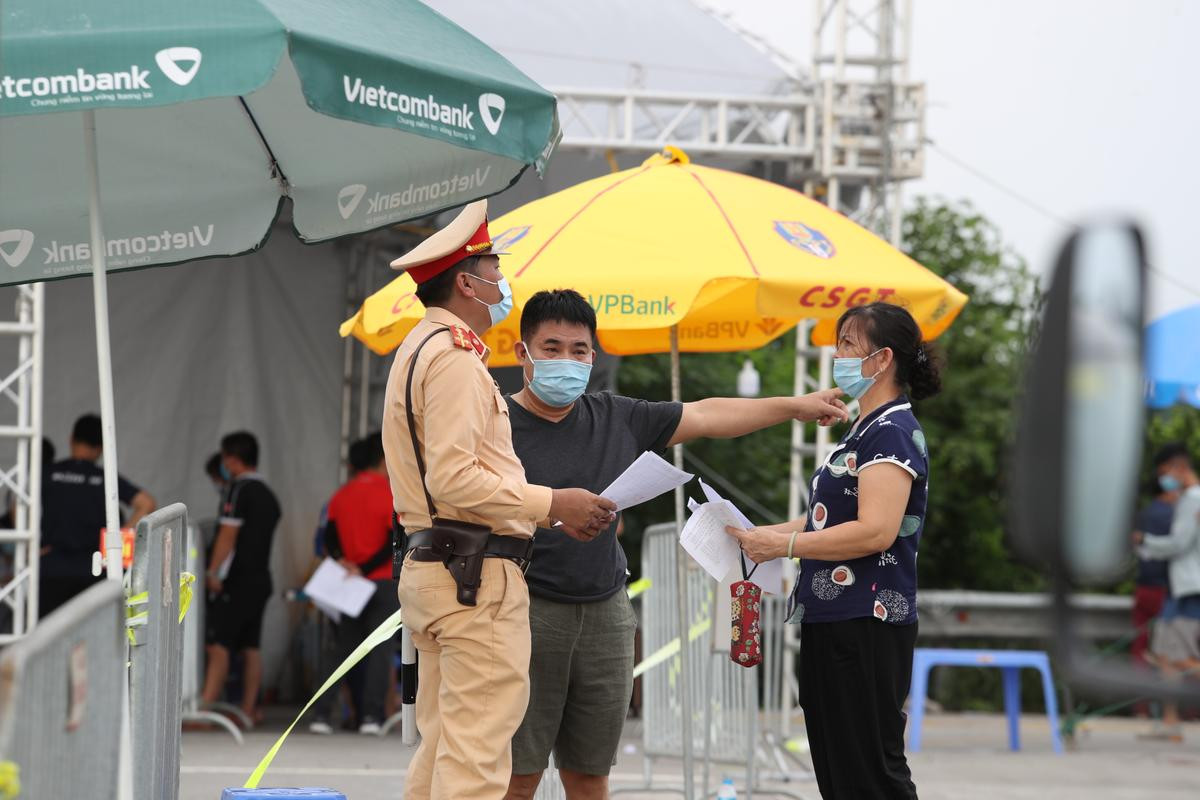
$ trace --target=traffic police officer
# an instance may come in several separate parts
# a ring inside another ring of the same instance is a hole
[[[529,599],[522,568],[532,550],[529,542],[539,522],[557,526],[566,535],[589,539],[608,526],[616,507],[609,501],[581,488],[557,489],[526,483],[523,467],[513,451],[508,406],[485,366],[490,352],[478,337],[512,311],[512,297],[488,233],[485,200],[466,205],[454,221],[391,264],[411,274],[427,312],[398,349],[386,387],[383,433],[386,460],[396,510],[405,527],[408,542],[398,590],[404,618],[420,656],[416,716],[422,740],[406,775],[405,798],[503,798],[511,771],[511,738],[527,710],[530,650]],[[450,569],[461,561],[438,547],[462,547],[439,533],[481,532],[487,543],[477,580]]]

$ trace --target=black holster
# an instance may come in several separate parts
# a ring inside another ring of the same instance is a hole
[[[475,607],[481,580],[482,567],[491,531],[488,527],[447,518],[435,517],[429,530],[431,537],[431,550],[440,556],[456,584],[459,604]]]

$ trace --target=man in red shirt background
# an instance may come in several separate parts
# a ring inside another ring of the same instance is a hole
[[[353,444],[350,449],[350,465],[354,474],[333,496],[329,502],[325,535],[326,552],[352,573],[364,576],[376,584],[376,592],[356,619],[343,615],[337,626],[335,666],[340,664],[370,633],[399,608],[398,598],[391,574],[391,534],[393,503],[385,462],[381,434],[375,433]],[[390,640],[377,646],[363,661],[364,675],[362,694],[362,707],[358,709],[359,733],[380,734],[395,644]],[[329,718],[332,706],[339,695],[337,686],[328,689],[314,708],[315,719],[309,730],[316,733],[332,733]]]

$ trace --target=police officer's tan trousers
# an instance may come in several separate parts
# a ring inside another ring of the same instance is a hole
[[[528,590],[521,570],[508,559],[485,559],[476,607],[459,605],[450,572],[440,563],[405,562],[398,590],[405,623],[419,652],[419,678],[416,713],[421,742],[407,772],[404,797],[410,800],[498,800],[506,794],[511,772],[511,740],[525,713],[529,697],[530,628]]]

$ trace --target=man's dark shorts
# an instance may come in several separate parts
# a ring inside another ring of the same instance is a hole
[[[606,600],[590,603],[560,603],[533,596],[530,603],[530,622],[532,638],[530,673],[530,700],[524,720],[513,739],[513,773],[519,775],[534,774],[545,769],[552,750],[557,768],[589,775],[608,775],[614,762],[631,696],[636,616],[624,588]]]
[[[262,618],[271,593],[270,585],[264,586],[246,586],[223,588],[222,592],[210,599],[206,611],[207,643],[220,645],[231,651],[259,648]]]

